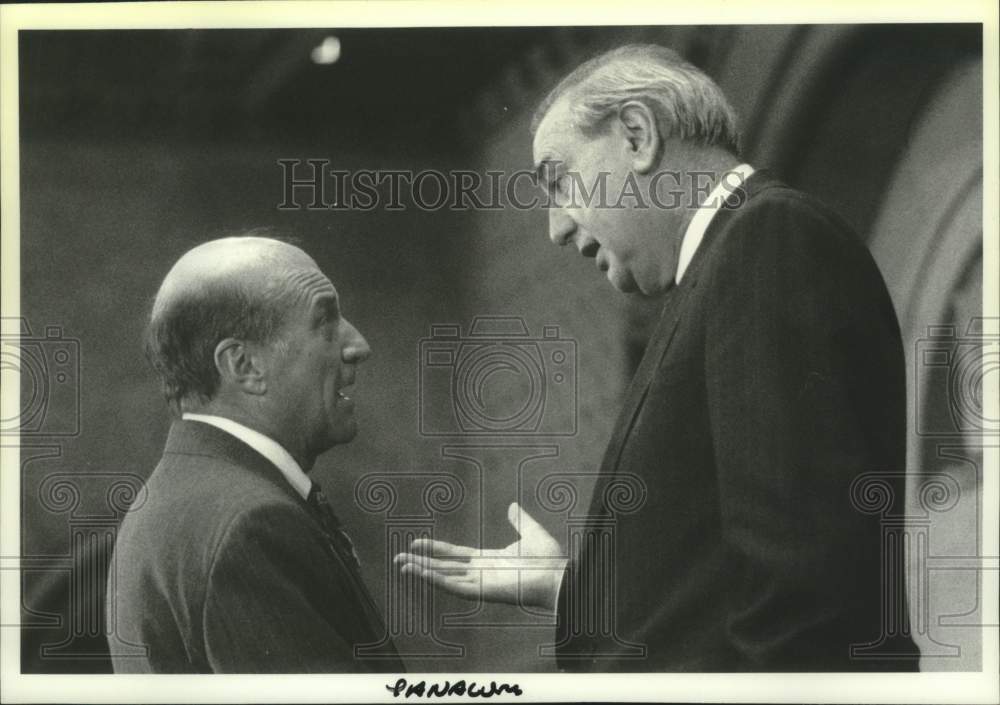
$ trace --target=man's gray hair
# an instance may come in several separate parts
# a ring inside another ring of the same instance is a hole
[[[717,85],[703,72],[680,57],[675,51],[658,45],[636,44],[623,46],[586,61],[569,74],[552,90],[536,110],[531,123],[532,136],[554,103],[564,95],[569,95],[575,116],[582,130],[594,130],[629,100],[645,103],[654,113],[661,138],[675,138],[703,146],[722,147],[735,155],[739,155],[740,143],[735,112]]]

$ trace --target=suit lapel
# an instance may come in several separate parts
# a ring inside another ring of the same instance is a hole
[[[629,385],[623,406],[602,463],[601,474],[615,471],[626,439],[630,433],[656,371],[670,344],[679,323],[690,288],[673,286],[666,296],[662,312],[639,365]]]

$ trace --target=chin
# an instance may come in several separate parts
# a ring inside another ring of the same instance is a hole
[[[607,276],[612,285],[618,290],[623,293],[633,293],[639,289],[633,277],[626,272],[616,268],[612,268],[608,272]]]
[[[348,424],[336,428],[331,432],[330,437],[334,445],[344,444],[353,440],[357,434],[357,426],[353,421]]]

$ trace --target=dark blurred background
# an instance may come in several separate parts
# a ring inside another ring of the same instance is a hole
[[[368,338],[375,355],[360,371],[355,391],[361,432],[356,440],[321,457],[314,472],[360,547],[366,577],[378,601],[395,600],[399,583],[384,559],[399,536],[428,527],[442,539],[500,548],[515,539],[505,508],[517,499],[555,534],[564,537],[567,515],[539,505],[534,490],[544,474],[570,472],[582,507],[658,302],[618,295],[588,261],[550,245],[545,211],[279,210],[284,180],[277,159],[328,159],[335,169],[531,169],[529,124],[532,109],[559,77],[594,53],[634,40],[671,46],[717,80],[742,118],[746,160],[827,201],[851,222],[873,251],[894,297],[907,349],[911,405],[910,470],[914,489],[922,473],[945,474],[961,488],[960,501],[946,513],[927,513],[913,489],[909,505],[937,557],[978,556],[980,453],[970,427],[954,422],[955,391],[915,354],[930,325],[953,325],[956,351],[982,306],[982,33],[979,25],[861,25],[124,31],[24,31],[20,32],[21,236],[22,313],[39,357],[72,373],[46,384],[21,376],[48,405],[22,436],[23,608],[22,668],[26,672],[99,672],[109,669],[102,600],[115,525],[134,490],[111,489],[121,478],[142,480],[158,461],[170,419],[139,348],[147,307],[167,269],[185,250],[222,232],[267,225],[295,234],[338,286],[346,314]],[[575,436],[473,441],[421,435],[419,425],[420,343],[436,324],[468,325],[482,315],[521,316],[534,339],[549,325],[577,343]],[[553,639],[550,619],[504,607],[481,608],[437,594],[431,626],[390,620],[412,671],[551,671],[537,649]],[[911,625],[930,669],[979,669],[977,572],[940,569],[912,583],[922,594]],[[417,506],[429,475],[450,477],[463,495],[457,506]],[[380,506],[356,486],[381,472],[400,495],[395,507]]]

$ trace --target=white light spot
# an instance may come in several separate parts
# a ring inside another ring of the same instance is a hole
[[[339,59],[341,55],[341,41],[335,36],[328,36],[311,51],[311,59],[315,64],[324,65],[328,65],[336,63]]]

